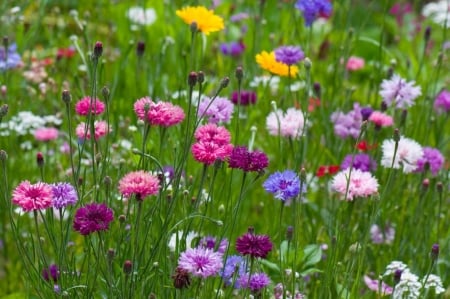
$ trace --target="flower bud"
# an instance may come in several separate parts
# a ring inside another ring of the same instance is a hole
[[[395,130],[394,128],[393,139],[397,144],[400,140],[400,135],[399,130],[397,127]]]
[[[439,250],[440,252],[439,245],[440,244],[433,244],[431,249],[430,256],[433,261],[436,261],[438,259],[439,255]]]
[[[129,260],[126,260],[123,265],[123,271],[126,275],[130,275],[132,272],[133,263]]]
[[[5,116],[7,115],[9,108],[10,107],[6,104],[2,104],[0,107],[0,120]]]
[[[38,167],[43,167],[44,163],[44,157],[42,153],[40,152],[38,152],[36,156],[36,159]]]
[[[145,43],[143,41],[139,41],[137,44],[136,50],[136,54],[138,57],[142,57],[145,51]]]
[[[198,26],[196,22],[195,21],[190,24],[190,28],[191,32],[195,34],[198,30]]]
[[[235,71],[235,75],[238,81],[241,81],[243,77],[243,70],[242,66],[238,66]]]
[[[5,152],[7,151],[1,150],[0,151],[0,161],[6,161],[8,157],[7,153]]]
[[[394,283],[396,284],[400,282],[402,274],[402,270],[398,269],[396,271],[395,269],[394,276]]]
[[[429,26],[427,26],[424,33],[424,38],[425,42],[428,42],[431,36],[431,27]]]
[[[205,80],[204,72],[202,71],[200,71],[196,74],[198,74],[197,81],[200,84],[202,84]]]
[[[196,85],[198,76],[196,72],[193,71],[189,73],[188,80],[188,84],[191,88],[192,87]]]
[[[312,63],[311,61],[307,56],[304,60],[304,65],[307,70],[308,70],[312,67]]]
[[[291,241],[293,237],[293,228],[292,226],[288,226],[286,232],[286,239],[289,241]]]
[[[103,51],[103,46],[101,42],[99,41],[98,40],[95,44],[94,48],[93,57],[95,59],[97,59],[102,55]]]
[[[104,86],[101,90],[103,96],[105,100],[108,100],[110,95],[110,91],[108,87],[106,86]]]
[[[226,88],[228,86],[230,79],[229,81],[229,77],[226,77],[222,79],[220,87],[222,88]]]
[[[65,102],[67,104],[71,102],[71,95],[69,91],[68,90],[64,90],[62,93],[62,98],[63,102]]]

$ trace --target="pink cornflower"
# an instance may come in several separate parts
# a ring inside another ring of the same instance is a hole
[[[96,121],[94,122],[95,134],[95,140],[98,140],[99,138],[104,136],[111,131],[108,127],[107,123],[104,121]],[[83,139],[86,138],[88,141],[91,137],[91,134],[90,130],[88,126],[86,126],[86,123],[82,122],[76,128],[76,134],[79,139]]]
[[[180,255],[178,262],[178,267],[189,272],[194,276],[204,278],[211,276],[217,275],[223,267],[222,254],[216,251],[205,248],[199,247],[197,248],[192,248],[188,249]]]
[[[57,139],[58,137],[59,132],[58,129],[52,127],[50,128],[39,128],[34,131],[34,136],[36,140],[45,142]]]
[[[437,96],[434,102],[434,108],[437,113],[449,113],[450,111],[450,91],[446,90],[442,90]]]
[[[373,111],[370,116],[368,120],[374,123],[376,127],[385,127],[392,126],[393,124],[393,118],[390,116],[382,112],[378,111]]]
[[[302,111],[294,108],[290,108],[284,113],[279,109],[270,113],[266,119],[266,126],[270,134],[276,136],[280,135],[280,136],[296,138],[300,137],[303,132],[305,124],[304,116]]]
[[[177,124],[184,120],[185,114],[182,108],[173,104],[169,102],[153,102],[149,97],[145,97],[136,101],[134,105],[134,110],[138,118],[153,125],[167,127],[169,127]]]
[[[393,288],[383,282],[379,280],[371,279],[369,276],[365,275],[364,277],[364,281],[367,287],[371,290],[377,292],[381,291],[381,295],[383,296],[392,294],[393,290]]]
[[[91,96],[86,96],[76,103],[75,108],[76,113],[81,116],[86,116],[90,113],[94,114],[95,115],[99,115],[103,113],[105,109],[105,104],[101,101],[99,99],[91,100]]]
[[[159,179],[147,172],[140,170],[142,171],[137,171],[131,172],[125,175],[119,182],[118,188],[120,193],[126,198],[131,198],[134,194],[137,200],[142,200],[146,197],[152,195],[156,195],[159,191]]]
[[[352,201],[354,197],[367,197],[377,193],[379,184],[376,178],[372,176],[371,172],[365,172],[358,169],[350,169],[350,168],[340,172],[333,178],[332,183],[332,188],[336,191],[345,196],[347,201]]]
[[[23,181],[14,189],[13,194],[12,200],[13,204],[19,205],[24,210],[22,211],[26,212],[44,209],[51,207],[53,202],[53,196],[52,187],[46,183],[40,182],[31,185],[29,181]]]
[[[346,69],[350,71],[355,71],[361,69],[365,66],[365,62],[363,58],[352,56],[348,59],[346,66]]]
[[[213,142],[217,144],[229,144],[231,139],[231,136],[228,130],[224,127],[218,126],[215,124],[208,124],[200,127],[196,130],[194,137],[195,137],[197,141],[209,142]]]
[[[222,161],[226,159],[231,153],[234,147],[230,144],[220,144],[213,142],[203,141],[199,141],[193,145],[191,150],[195,160],[204,164],[209,165],[213,164],[217,159]]]
[[[143,121],[147,121],[147,115],[153,102],[149,97],[145,97],[138,99],[134,104],[134,110],[138,118],[139,119]]]

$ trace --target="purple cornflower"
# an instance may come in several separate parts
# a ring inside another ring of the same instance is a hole
[[[449,113],[450,111],[450,92],[447,90],[442,90],[437,96],[434,102],[434,109],[435,109],[437,113],[442,113],[444,112]]]
[[[66,207],[69,205],[73,205],[77,202],[78,198],[77,193],[75,189],[70,183],[60,182],[52,185],[51,184],[53,196],[53,207],[57,209],[61,209]]]
[[[92,203],[78,209],[75,214],[73,226],[74,230],[78,232],[83,235],[88,235],[96,231],[109,230],[109,223],[114,220],[114,215],[112,210],[104,204]]]
[[[178,262],[178,267],[189,272],[194,276],[205,278],[216,275],[222,269],[223,265],[222,258],[222,254],[214,251],[210,249],[198,247],[199,248],[192,248],[188,249],[180,255]]]
[[[331,120],[334,124],[334,131],[336,135],[342,138],[346,138],[350,136],[356,139],[359,136],[362,123],[362,118],[361,109],[358,103],[354,103],[354,109],[345,114],[344,112],[338,111],[334,112],[331,116]]]
[[[6,51],[4,47],[0,47],[0,71],[4,71],[6,70],[15,68],[21,65],[22,63],[20,55],[17,52],[17,45],[14,43],[9,46],[7,50]]]
[[[305,56],[303,52],[300,47],[296,46],[282,46],[275,49],[275,57],[276,61],[283,63],[287,65],[293,65],[304,59]]]
[[[240,13],[235,14],[231,16],[230,17],[230,21],[233,22],[238,22],[242,20],[248,19],[249,18],[249,14],[244,12],[240,12]]]
[[[384,229],[380,228],[379,226],[375,224],[371,226],[370,233],[371,239],[374,244],[392,244],[395,238],[395,228],[388,223],[384,228]]]
[[[443,166],[445,161],[444,157],[439,150],[434,148],[428,147],[424,147],[423,150],[423,155],[417,162],[417,167],[416,172],[422,172],[426,170],[426,165],[428,164],[429,169],[433,175],[437,175],[439,171]]]
[[[245,274],[246,272],[246,263],[243,257],[236,255],[232,255],[227,257],[225,264],[221,272],[221,276],[226,286],[230,286],[233,282],[234,280],[234,284],[233,287],[238,288],[240,287],[238,278]]]
[[[265,258],[272,249],[273,245],[268,235],[256,235],[252,233],[246,233],[238,238],[236,241],[236,249],[240,254],[245,255],[249,255],[252,257],[256,257]]]
[[[319,17],[327,17],[331,14],[332,10],[332,3],[328,0],[298,0],[295,5],[296,8],[300,10],[303,14],[306,26],[310,27],[315,20]]]
[[[44,268],[41,273],[42,276],[44,280],[48,281],[52,280],[56,283],[58,280],[60,276],[60,272],[58,266],[54,264],[51,264],[48,268]]]
[[[405,109],[410,107],[414,105],[414,101],[417,97],[421,95],[421,88],[418,86],[414,86],[415,82],[414,81],[408,82],[395,73],[392,78],[383,80],[381,84],[381,88],[379,93],[383,100],[387,105],[395,104],[396,108],[401,109]]]
[[[232,93],[231,100],[236,106],[238,104],[242,106],[247,106],[251,104],[255,104],[257,99],[257,97],[256,93],[252,91],[248,91],[242,90],[240,93],[240,100],[238,91],[235,91]]]
[[[245,274],[239,277],[238,282],[240,286],[240,288],[248,288],[254,293],[259,293],[262,289],[270,284],[270,280],[266,273],[254,273],[250,274],[250,278],[248,273]]]
[[[361,111],[362,119],[363,121],[367,121],[371,115],[373,111],[374,110],[370,107],[363,107],[362,109],[361,107],[360,113]]]
[[[217,250],[218,253],[224,254],[228,246],[228,240],[226,239],[221,240],[217,247],[217,241],[215,237],[210,236],[206,236],[201,239],[198,246],[204,248],[208,249]]]
[[[216,124],[220,122],[223,123],[229,123],[233,112],[234,106],[232,102],[226,98],[222,97],[218,97],[214,99],[214,100],[206,96],[200,103],[198,109],[198,116],[204,118],[202,117],[207,117],[209,123],[214,123]]]
[[[245,50],[245,45],[242,40],[238,41],[235,41],[227,43],[221,43],[220,46],[221,53],[228,56],[238,56],[242,54]]]
[[[263,184],[264,189],[268,192],[275,194],[275,198],[283,201],[284,202],[288,200],[296,197],[300,192],[300,180],[295,172],[291,170],[287,170],[283,172],[276,172],[269,176],[269,177]],[[302,192],[303,194],[306,190],[306,186],[303,185]]]
[[[249,171],[259,172],[263,171],[268,165],[268,159],[265,153],[258,151],[249,152],[246,146],[237,146],[233,148],[228,161],[230,168],[235,168],[243,170],[245,172],[251,172]]]
[[[376,170],[377,166],[376,162],[367,154],[361,153],[360,154],[356,154],[355,153],[354,158],[352,154],[347,155],[344,159],[341,164],[341,170],[344,170],[353,166],[354,169],[358,169],[362,171],[369,172]],[[352,165],[352,161],[353,159],[353,163]]]

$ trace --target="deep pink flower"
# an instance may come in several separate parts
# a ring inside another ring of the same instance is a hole
[[[265,258],[272,249],[273,245],[268,235],[256,235],[252,233],[246,233],[238,238],[236,241],[236,249],[240,254],[245,255],[249,255],[253,257]]]
[[[25,212],[44,209],[48,208],[52,206],[52,200],[53,196],[52,187],[46,183],[40,182],[31,185],[29,181],[23,181],[14,189],[13,194],[12,200],[13,204],[19,205],[23,210]]]
[[[437,96],[434,102],[434,108],[436,112],[441,113],[446,112],[446,113],[450,112],[450,91],[446,90],[442,90]]]
[[[245,172],[251,172],[249,171],[258,172],[263,171],[267,167],[269,163],[268,159],[266,154],[260,151],[255,150],[257,151],[249,152],[246,146],[237,146],[233,148],[233,149],[230,155],[229,162],[229,168],[235,168],[243,170]]]
[[[191,150],[195,160],[204,164],[209,165],[213,164],[217,159],[222,161],[226,159],[230,154],[233,148],[232,144],[223,144],[223,145],[213,142],[203,141],[199,141],[193,145]]]
[[[350,71],[355,71],[361,69],[365,66],[365,62],[363,58],[352,56],[348,59],[346,66],[346,69]]]
[[[73,226],[74,230],[78,232],[83,235],[88,235],[94,232],[105,230],[108,230],[110,222],[114,220],[114,215],[112,210],[104,204],[92,203],[78,209],[75,214]]]
[[[153,125],[167,127],[169,127],[177,124],[184,120],[185,114],[182,108],[173,104],[169,102],[153,102],[149,97],[145,97],[136,101],[134,105],[134,110],[138,118]]]
[[[110,129],[108,129],[108,124],[104,121],[96,121],[94,122],[95,134],[95,140],[97,140],[101,137],[105,136],[106,134],[110,132]],[[82,122],[76,128],[76,134],[79,139],[84,139],[85,137],[88,141],[91,137],[91,133],[89,127],[86,127],[86,123]]]
[[[382,112],[378,111],[373,111],[369,117],[368,120],[372,122],[378,127],[385,127],[392,126],[393,124],[393,118],[390,116]]]
[[[130,172],[123,177],[119,182],[119,192],[126,198],[131,198],[134,194],[137,200],[142,200],[146,197],[152,195],[156,195],[159,191],[159,179],[147,172],[141,170],[141,171]]]
[[[51,127],[49,128],[39,128],[34,131],[34,136],[36,140],[45,142],[53,140],[58,138],[59,133],[58,129]]]
[[[208,124],[200,127],[196,130],[195,135],[194,135],[197,141],[208,142],[213,142],[220,145],[229,144],[231,139],[231,136],[229,132],[226,128],[219,126],[215,124]]]
[[[91,100],[91,97],[87,96],[86,96],[76,103],[75,108],[76,113],[81,116],[87,116],[90,112],[95,115],[98,115],[104,112],[105,108],[105,104],[101,101],[99,99]]]
[[[143,121],[147,121],[147,115],[153,102],[149,97],[145,97],[138,99],[134,104],[134,110],[138,118],[139,119]]]

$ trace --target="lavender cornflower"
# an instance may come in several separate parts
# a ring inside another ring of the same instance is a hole
[[[77,202],[78,198],[77,193],[75,189],[70,183],[69,183],[62,182],[51,185],[52,189],[53,197],[53,207],[57,209],[61,209],[66,207],[69,205],[73,205]]]
[[[240,93],[240,100],[238,91],[235,91],[232,93],[231,100],[235,105],[247,106],[251,104],[255,104],[257,99],[257,96],[255,92],[253,91],[248,91],[242,90]]]
[[[237,42],[235,41],[227,43],[221,43],[220,46],[220,50],[222,53],[223,54],[229,56],[233,56],[235,57],[241,55],[245,50],[245,44],[241,40]]]
[[[283,63],[287,65],[293,65],[304,59],[305,56],[303,52],[300,47],[296,46],[282,46],[275,49],[275,57],[276,61]]]
[[[394,241],[395,235],[395,228],[388,224],[385,227],[383,231],[378,225],[375,224],[371,226],[370,233],[371,239],[374,244],[390,244]]]
[[[199,242],[199,247],[200,247],[208,249],[217,250],[218,253],[224,254],[228,246],[228,242],[229,243],[227,239],[222,239],[218,245],[215,237],[209,236],[205,236],[207,237],[203,237]]]
[[[189,272],[194,276],[205,278],[211,276],[213,276],[219,273],[223,266],[222,258],[222,254],[209,249],[199,247],[199,248],[188,249],[180,255],[178,262],[178,267]]]
[[[267,167],[269,162],[266,154],[260,151],[254,150],[256,151],[250,152],[248,151],[247,147],[243,146],[237,146],[233,148],[228,161],[229,165],[229,168],[235,168],[243,170],[245,172],[251,172],[249,171],[257,172],[261,172]]]
[[[341,164],[341,169],[344,170],[353,166],[354,169],[358,169],[362,171],[368,172],[376,170],[377,166],[376,162],[369,155],[362,153],[354,155],[351,154],[347,155],[344,159]],[[353,159],[353,164],[352,162]]]
[[[331,116],[331,120],[334,124],[334,131],[336,135],[344,139],[350,136],[356,139],[359,136],[362,123],[361,109],[358,103],[354,103],[354,109],[346,113],[339,111],[334,112]]]
[[[434,148],[428,147],[424,147],[423,150],[423,156],[417,162],[417,167],[416,172],[422,172],[426,170],[426,165],[428,164],[430,170],[433,175],[437,175],[439,171],[443,166],[445,161],[444,157],[439,150]]]
[[[238,288],[240,287],[239,281],[239,277],[243,276],[246,272],[246,263],[243,257],[236,255],[232,255],[227,257],[224,267],[221,272],[221,276],[226,286],[229,286],[233,284],[233,287]]]
[[[320,16],[330,16],[332,9],[332,3],[328,0],[298,0],[295,5],[296,8],[300,10],[303,14],[306,26],[310,27],[315,20]]]
[[[273,245],[270,239],[267,235],[256,235],[252,233],[246,233],[238,238],[236,241],[236,249],[240,254],[245,255],[249,255],[252,257],[256,257],[265,258],[272,249]]]
[[[245,274],[239,277],[238,282],[240,286],[240,288],[247,288],[251,290],[252,292],[257,294],[264,288],[270,284],[270,280],[267,274],[260,272],[262,273],[259,273]]]
[[[105,230],[109,230],[109,223],[114,219],[113,211],[108,207],[104,204],[92,203],[78,209],[75,214],[73,226],[74,230],[78,232],[83,235],[88,235],[94,232]]]
[[[264,189],[268,192],[275,194],[275,198],[280,200],[284,202],[288,200],[296,197],[300,192],[300,180],[295,172],[291,170],[287,170],[283,172],[276,172],[269,176],[269,177],[263,184]],[[303,194],[306,190],[306,186],[303,185],[302,192]]]
[[[450,91],[446,90],[442,90],[437,96],[434,102],[434,108],[437,113],[449,113],[450,111]]]
[[[405,109],[410,107],[414,105],[414,101],[417,97],[421,95],[421,88],[417,86],[414,86],[415,82],[414,81],[408,82],[395,73],[392,78],[383,80],[381,84],[380,94],[384,102],[388,105],[395,104],[396,108],[401,109]]]
[[[226,98],[222,97],[218,97],[213,100],[207,97],[200,102],[198,109],[198,117],[207,117],[209,123],[229,123],[233,112],[234,106],[232,102]]]
[[[0,47],[0,71],[4,71],[6,70],[15,68],[21,65],[22,63],[20,55],[17,52],[17,45],[13,42],[8,48],[8,49],[3,48],[5,47]]]

